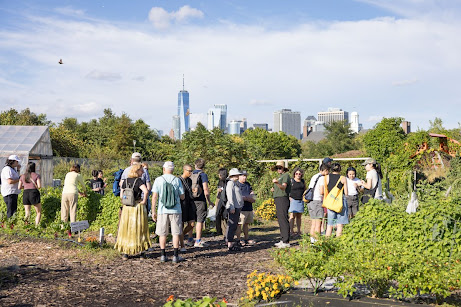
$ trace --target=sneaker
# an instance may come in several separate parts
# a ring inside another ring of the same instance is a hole
[[[283,241],[280,241],[274,244],[276,247],[277,247],[282,244],[284,244]]]
[[[161,256],[160,258],[160,262],[162,262],[163,263],[168,261],[168,258],[165,256]]]
[[[194,247],[201,247],[199,248],[207,247],[208,245],[208,244],[202,241],[197,242],[197,241],[194,243]]]
[[[126,261],[126,260],[130,259],[129,258],[127,254],[122,254],[122,260]]]
[[[185,259],[178,255],[179,256],[173,256],[172,262],[174,263],[178,263],[184,261]]]
[[[153,252],[155,250],[154,247],[151,247],[147,249],[147,252]]]
[[[187,252],[187,249],[184,247],[183,246],[180,250],[180,252]]]
[[[290,244],[289,243],[285,243],[281,242],[281,244],[277,245],[277,248],[281,248],[279,249],[284,248],[289,248],[290,246]]]
[[[190,246],[188,247],[193,247],[194,245],[194,241],[193,240],[191,241],[187,240],[186,242],[185,240],[185,245]]]

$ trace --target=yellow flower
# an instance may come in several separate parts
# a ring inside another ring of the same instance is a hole
[[[283,285],[287,288],[291,287],[290,286],[290,284],[286,283]]]
[[[256,297],[260,295],[260,292],[258,291],[256,291],[255,295]]]
[[[296,285],[299,285],[299,282],[297,281],[296,280],[294,284]]]
[[[271,297],[275,297],[275,295],[276,295],[274,291],[271,292]]]
[[[278,283],[275,283],[273,286],[273,288],[274,290],[278,288]]]
[[[265,291],[269,292],[270,290],[270,288],[269,287],[265,287]]]

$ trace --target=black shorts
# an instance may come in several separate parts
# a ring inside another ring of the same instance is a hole
[[[207,213],[207,203],[204,201],[194,201],[195,203],[196,208],[197,222],[202,223],[206,221]]]
[[[186,205],[186,201],[181,201],[182,217],[183,224],[184,223],[191,221],[197,221],[197,215],[195,203],[193,200],[189,200]]]
[[[40,204],[41,200],[40,198],[40,194],[39,190],[35,189],[25,189],[23,195],[23,205],[35,205]]]

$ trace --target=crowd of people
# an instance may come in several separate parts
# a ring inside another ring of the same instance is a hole
[[[155,234],[159,237],[161,263],[168,261],[166,250],[167,237],[171,232],[173,247],[172,262],[176,263],[184,260],[179,253],[186,251],[186,247],[206,248],[207,244],[202,238],[202,231],[208,215],[208,209],[216,206],[216,229],[231,252],[240,251],[243,246],[256,244],[249,236],[249,227],[254,221],[253,203],[257,200],[251,185],[247,180],[248,172],[234,168],[228,171],[222,167],[218,172],[219,180],[217,189],[216,204],[212,202],[208,177],[205,171],[205,160],[200,158],[195,161],[194,166],[187,164],[182,166],[183,173],[178,177],[173,175],[175,167],[174,162],[168,161],[163,164],[163,174],[151,182],[147,164],[142,162],[141,154],[136,152],[131,155],[130,166],[123,171],[120,182],[120,203],[118,231],[115,248],[121,252],[123,259],[128,259],[130,255],[142,254],[152,248],[148,225],[149,218],[156,222]],[[280,230],[281,240],[274,245],[278,248],[290,248],[290,238],[301,235],[301,222],[306,205],[311,220],[310,239],[313,244],[323,234],[330,237],[336,228],[336,236],[340,236],[344,226],[357,214],[360,202],[365,203],[371,198],[382,199],[383,195],[381,182],[382,176],[380,165],[373,159],[367,159],[363,164],[367,172],[365,180],[361,180],[356,177],[356,169],[349,167],[343,175],[341,165],[326,157],[319,167],[319,172],[310,178],[308,186],[304,178],[304,170],[298,167],[294,168],[291,177],[284,161],[278,161],[272,170],[278,174],[272,181],[272,190],[276,211],[276,215]],[[36,226],[40,223],[41,214],[40,193],[41,184],[40,177],[35,171],[35,163],[29,162],[24,173],[19,176],[21,167],[19,156],[10,155],[1,173],[1,192],[7,207],[7,218],[11,217],[17,210],[18,194],[24,188],[23,201],[25,208],[25,219],[29,220],[31,205],[36,209]],[[61,205],[61,221],[76,222],[78,197],[87,195],[87,188],[80,173],[80,165],[74,164],[65,177]],[[102,171],[94,170],[89,185],[90,189],[103,195],[107,185]],[[341,199],[342,205],[336,210],[327,209],[326,201],[334,192],[334,199]],[[360,201],[358,197],[363,193]]]

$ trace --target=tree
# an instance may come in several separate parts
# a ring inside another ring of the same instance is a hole
[[[405,139],[405,134],[400,125],[403,119],[399,117],[394,117],[392,118],[383,118],[382,121],[375,125],[375,127],[367,132],[364,137],[363,141],[367,154],[376,159],[378,162],[385,163],[392,153],[396,152],[399,147],[401,147]]]
[[[255,159],[286,159],[297,158],[301,153],[301,146],[299,140],[282,132],[273,132],[271,133],[261,128],[257,128],[252,130],[247,130],[243,133],[242,138],[247,146],[248,147],[249,155]]]
[[[51,121],[47,120],[45,114],[40,114],[38,115],[33,112],[32,113],[28,107],[20,112],[12,108],[7,111],[1,112],[0,115],[0,125],[14,125],[37,126],[47,126],[51,125]]]
[[[329,124],[325,125],[325,128],[327,132],[326,137],[328,144],[331,149],[332,153],[330,154],[336,154],[346,152],[355,149],[354,138],[354,133],[350,129],[350,124],[347,123],[347,121],[334,121]]]

